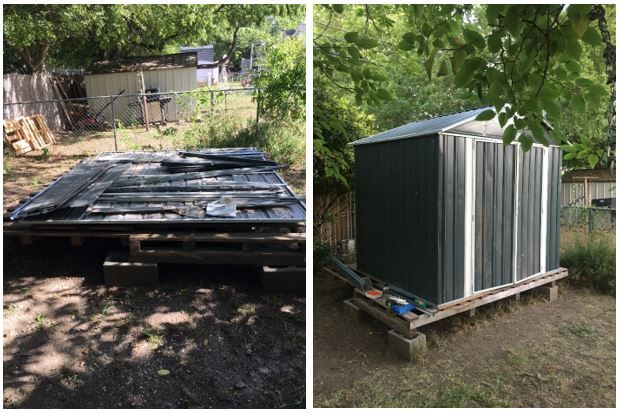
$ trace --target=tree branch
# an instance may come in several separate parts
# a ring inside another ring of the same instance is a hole
[[[228,63],[233,55],[237,47],[238,41],[238,32],[240,29],[240,27],[236,27],[233,33],[232,41],[231,45],[225,54],[218,62],[206,64],[200,64],[196,67],[199,69],[208,69],[215,68]]]

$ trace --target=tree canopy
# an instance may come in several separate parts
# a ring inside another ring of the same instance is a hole
[[[351,103],[374,116],[376,129],[386,129],[423,118],[484,105],[494,106],[494,111],[481,113],[480,119],[497,117],[502,126],[509,125],[503,137],[506,145],[516,139],[526,151],[535,140],[546,144],[545,129],[540,125],[543,119],[553,126],[552,135],[563,143],[566,164],[570,167],[609,167],[615,159],[615,6],[569,5],[334,5],[316,6],[314,47],[315,82],[319,79],[334,93],[349,99]]]
[[[245,31],[259,30],[264,33],[280,23],[293,22],[303,19],[304,7],[292,5],[250,5],[144,4],[89,5],[85,4],[66,5],[56,4],[35,4],[3,5],[4,23],[4,72],[16,71],[26,73],[42,71],[49,67],[62,68],[85,67],[94,60],[108,60],[125,57],[175,51],[182,45],[201,45],[207,43],[215,43],[217,55],[245,48],[255,39],[245,35]]]

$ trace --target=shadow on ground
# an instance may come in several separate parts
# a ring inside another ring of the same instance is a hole
[[[4,262],[4,408],[279,408],[303,408],[305,404],[305,298],[300,295],[266,293],[260,287],[257,273],[247,268],[236,269],[199,266],[166,266],[162,268],[160,284],[155,287],[118,288],[103,285],[102,263],[108,251],[121,247],[109,241],[90,241],[80,248],[71,247],[65,240],[39,241],[27,247],[17,245],[5,239]]]

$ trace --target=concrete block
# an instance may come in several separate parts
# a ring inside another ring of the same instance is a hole
[[[306,277],[305,279],[306,271],[305,266],[301,267],[297,266],[275,267],[267,266],[263,266],[261,275],[263,288],[267,291],[280,292],[296,292],[305,293]]]
[[[388,332],[388,346],[393,353],[399,357],[409,361],[415,361],[422,357],[427,349],[426,336],[419,332],[415,337],[410,339],[405,337],[393,329]]]
[[[552,302],[557,300],[558,298],[558,286],[556,285],[549,287],[544,287],[547,294],[548,293],[549,295],[549,301]]]
[[[107,256],[103,265],[104,279],[106,284],[116,286],[126,286],[149,285],[157,284],[159,273],[157,263],[152,263],[130,262],[128,253],[112,252]]]
[[[351,298],[343,301],[343,305],[345,314],[349,317],[357,321],[361,321],[365,318],[366,314],[365,312],[355,305],[354,301],[355,300]]]

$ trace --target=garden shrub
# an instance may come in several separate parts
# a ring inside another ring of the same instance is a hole
[[[605,233],[599,232],[588,235],[584,234],[573,237],[564,247],[561,252],[560,259],[561,266],[568,268],[570,276],[577,277],[586,281],[590,286],[608,292],[615,293],[616,275],[615,240],[613,233]]]

